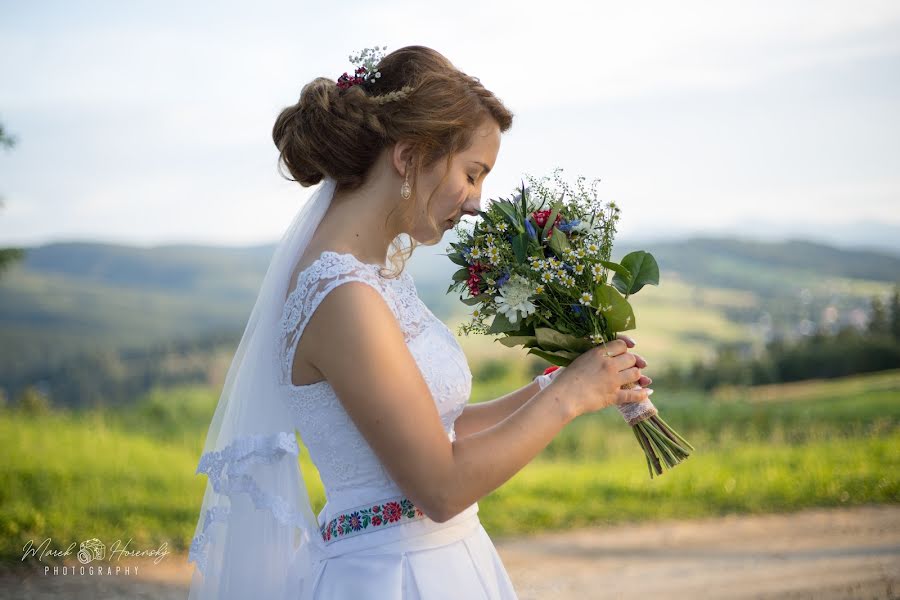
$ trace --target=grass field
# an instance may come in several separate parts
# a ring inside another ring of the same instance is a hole
[[[900,374],[899,370],[841,379],[745,389],[723,389],[706,396],[683,393],[671,396],[659,385],[653,401],[667,422],[692,443],[697,451],[685,462],[651,481],[636,441],[616,409],[581,417],[569,425],[536,460],[479,503],[481,520],[492,536],[594,524],[735,513],[782,512],[808,507],[900,502]],[[207,388],[183,388],[151,393],[128,412],[54,413],[37,415],[0,411],[0,445],[5,450],[0,472],[0,525],[3,561],[18,562],[28,539],[37,544],[49,537],[54,548],[90,538],[132,540],[132,547],[149,548],[166,541],[171,551],[186,551],[195,527],[207,478],[193,474],[218,392]],[[475,387],[473,401],[494,397],[525,383],[509,372],[499,382]],[[324,492],[305,450],[300,460],[316,512],[324,505]]]

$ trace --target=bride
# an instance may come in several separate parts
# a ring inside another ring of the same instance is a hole
[[[482,184],[496,162],[501,134],[511,127],[513,114],[475,78],[461,72],[436,50],[410,45],[382,57],[366,49],[353,76],[314,79],[304,87],[297,103],[281,111],[272,130],[281,161],[303,187],[320,185],[299,211],[277,247],[224,384],[197,471],[210,477],[189,555],[195,567],[189,598],[396,599],[515,599],[517,595],[497,552],[478,517],[478,500],[496,489],[527,464],[576,416],[618,403],[645,401],[646,389],[620,389],[624,383],[651,381],[639,372],[647,363],[627,349],[635,344],[625,336],[584,354],[571,364],[493,401],[468,405],[473,375],[453,334],[418,298],[414,282],[402,263],[419,243],[434,245],[464,214],[477,215]],[[314,516],[298,462],[297,430],[325,485],[326,505]],[[406,250],[396,244],[401,233],[412,239]]]

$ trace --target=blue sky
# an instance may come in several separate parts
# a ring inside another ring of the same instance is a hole
[[[270,129],[280,108],[295,102],[303,84],[316,76],[336,77],[353,68],[347,57],[367,46],[423,44],[441,51],[461,69],[480,78],[516,114],[512,129],[503,138],[497,165],[484,184],[484,198],[509,195],[525,173],[540,175],[560,165],[569,179],[600,177],[599,196],[622,207],[619,236],[668,237],[729,234],[761,238],[788,235],[841,242],[852,232],[862,240],[900,230],[900,2],[574,2],[532,3],[458,2],[446,9],[419,2],[345,2],[329,9],[322,3],[7,2],[0,4],[0,120],[19,141],[15,149],[0,152],[0,245],[84,239],[143,245],[176,242],[241,245],[276,241],[309,191],[278,176]]]

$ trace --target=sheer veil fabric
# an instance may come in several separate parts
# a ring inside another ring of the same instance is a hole
[[[314,562],[325,556],[324,546],[298,462],[299,449],[289,411],[286,388],[279,383],[279,325],[293,271],[332,200],[337,182],[327,176],[298,212],[277,246],[230,367],[208,433],[196,473],[207,475],[208,480],[188,558],[195,566],[189,596],[189,600],[266,598],[306,599],[311,598],[311,571]]]

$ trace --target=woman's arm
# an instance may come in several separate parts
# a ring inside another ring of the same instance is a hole
[[[496,399],[484,402],[467,404],[463,411],[455,421],[454,428],[457,438],[465,437],[491,427],[503,420],[517,410],[536,394],[540,391],[539,384],[533,379],[530,383]]]

